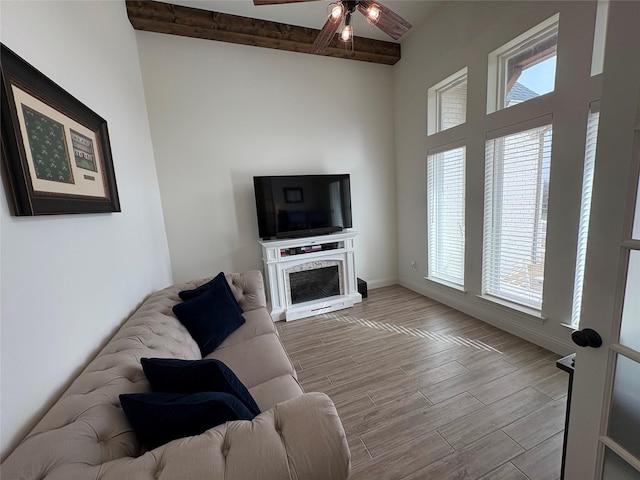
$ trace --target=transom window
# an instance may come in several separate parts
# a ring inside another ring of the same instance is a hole
[[[456,126],[466,122],[467,92],[467,67],[464,68],[428,89],[428,134],[430,135]]]
[[[550,18],[489,54],[488,113],[515,105],[554,91],[555,81],[559,14]]]

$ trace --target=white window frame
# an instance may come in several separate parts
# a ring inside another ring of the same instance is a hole
[[[461,141],[428,150],[427,162],[427,274],[426,279],[460,290],[464,290],[465,275],[466,227],[465,201],[466,197],[466,145],[465,141]],[[442,254],[442,249],[446,246],[440,243],[443,234],[440,220],[444,212],[436,212],[438,205],[436,191],[439,187],[446,187],[442,185],[433,185],[436,181],[433,169],[438,155],[455,151],[463,149],[462,168],[462,200],[462,249],[459,260],[461,264],[461,277],[456,278],[443,272],[434,271],[434,256]]]
[[[457,86],[463,82],[467,81],[468,69],[465,65],[465,67],[446,78],[428,89],[427,100],[427,108],[428,112],[427,119],[427,134],[432,135],[441,131],[456,127],[450,127],[443,129],[441,125],[441,107],[440,97],[442,93]],[[465,122],[460,123],[459,125],[466,123],[466,105],[465,107]]]
[[[506,86],[507,81],[506,76],[506,64],[508,59],[516,55],[519,51],[523,51],[535,44],[558,33],[559,19],[559,12],[490,53],[488,57],[487,111],[487,115],[505,108]]]

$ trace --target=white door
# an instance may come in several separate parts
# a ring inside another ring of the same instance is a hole
[[[577,348],[564,480],[640,480],[640,201],[638,173],[640,166],[640,1],[613,1],[610,6],[596,162],[585,277],[583,308],[580,329],[594,329],[602,337],[602,346],[598,348]]]

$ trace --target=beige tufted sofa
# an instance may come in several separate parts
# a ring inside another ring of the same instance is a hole
[[[244,313],[246,323],[233,333],[209,357],[224,361],[248,388],[262,412],[252,421],[228,422],[196,436],[175,440],[151,451],[143,452],[119,404],[119,394],[150,391],[140,364],[140,357],[201,358],[198,346],[172,312],[171,307],[179,302],[178,291],[196,287],[208,280],[178,284],[152,294],[122,326],[115,335],[34,428],[1,465],[0,477],[7,480],[133,480],[174,479],[231,480],[272,479],[321,480],[344,479],[349,475],[350,455],[342,425],[331,400],[322,393],[304,393],[296,380],[296,373],[281,343],[267,310],[261,272],[253,271],[239,274],[228,274],[226,278]]]

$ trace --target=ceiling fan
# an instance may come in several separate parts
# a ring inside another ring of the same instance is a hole
[[[343,25],[340,35],[340,39],[345,42],[353,41],[353,30],[351,24],[351,16],[357,10],[365,16],[369,23],[375,25],[396,41],[413,27],[410,23],[388,8],[372,0],[337,0],[328,6],[328,19],[313,43],[310,53],[323,54],[339,28]],[[269,5],[314,1],[316,0],[253,0],[254,5]]]

